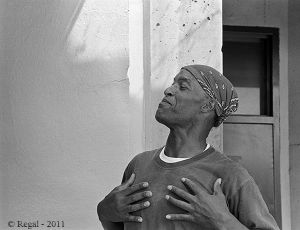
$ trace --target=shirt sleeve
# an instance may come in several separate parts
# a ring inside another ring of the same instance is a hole
[[[270,213],[266,204],[260,192],[258,187],[253,179],[249,179],[243,184],[233,197],[237,207],[235,215],[243,225],[252,230],[253,229],[258,230],[256,229],[263,230],[280,230],[274,218]]]

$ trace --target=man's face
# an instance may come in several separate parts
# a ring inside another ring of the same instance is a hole
[[[195,119],[201,112],[201,107],[206,101],[208,97],[200,85],[192,75],[188,71],[183,69],[175,76],[173,84],[164,91],[165,96],[158,106],[155,117],[157,121],[165,125],[170,128],[172,127],[179,126],[184,127],[191,124]]]

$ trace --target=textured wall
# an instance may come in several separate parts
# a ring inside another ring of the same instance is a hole
[[[289,129],[290,137],[290,169],[291,191],[292,229],[296,230],[300,229],[300,218],[299,220],[300,212],[300,128],[300,122],[299,118],[300,106],[299,100],[300,96],[300,79],[299,75],[300,71],[299,63],[300,57],[300,27],[299,23],[300,19],[299,13],[300,9],[300,2],[296,0],[289,0],[289,104],[290,108],[289,113],[290,131]]]
[[[165,143],[168,129],[154,121],[154,115],[158,105],[163,97],[163,92],[165,88],[172,84],[173,79],[182,66],[192,64],[202,64],[211,66],[222,72],[222,55],[221,51],[222,41],[222,1],[202,1],[190,0],[174,1],[175,0],[162,1],[156,0],[151,2],[150,9],[150,34],[151,42],[150,46],[151,54],[151,63],[150,96],[149,103],[151,107],[150,112],[148,132],[148,145],[151,148],[161,146]],[[221,127],[211,134],[209,142],[218,148],[222,148]]]
[[[1,87],[0,96],[1,159],[0,214],[0,229],[9,229],[6,222],[13,220],[35,221],[60,220],[65,221],[65,229],[95,229],[101,228],[96,213],[96,204],[109,191],[120,182],[123,171],[130,158],[128,143],[129,124],[128,123],[129,85],[127,74],[129,64],[128,51],[128,2],[115,0],[88,1],[72,0],[37,0],[33,1],[5,0],[0,1],[1,30],[0,37],[1,56],[0,83]]]
[[[223,0],[223,24],[226,25],[253,26],[260,26],[275,27],[279,28],[280,38],[279,36],[280,44],[279,57],[280,61],[279,65],[280,75],[279,83],[280,99],[280,153],[281,187],[282,219],[282,229],[287,230],[291,229],[290,216],[291,215],[290,208],[289,158],[289,119],[288,83],[288,6],[288,2],[281,0],[254,0],[250,1],[234,0]]]

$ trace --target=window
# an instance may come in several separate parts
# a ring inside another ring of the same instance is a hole
[[[238,93],[240,101],[240,106],[236,114],[261,115],[272,115],[272,96],[271,67],[272,69],[271,62],[272,52],[271,48],[272,42],[272,37],[269,35],[260,33],[235,31],[229,30],[225,30],[223,40],[223,53],[224,75],[229,77],[236,89]]]

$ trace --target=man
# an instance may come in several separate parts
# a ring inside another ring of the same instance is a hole
[[[164,91],[165,96],[159,105],[156,114],[156,120],[169,128],[170,132],[165,147],[159,149],[138,154],[128,165],[123,175],[123,184],[117,187],[100,202],[97,209],[99,218],[105,229],[146,229],[151,230],[166,229],[179,230],[184,229],[219,230],[228,229],[232,230],[255,229],[275,230],[279,229],[274,219],[269,212],[258,188],[253,179],[243,167],[217,151],[206,143],[206,139],[211,129],[220,125],[231,113],[236,111],[238,104],[238,100],[236,92],[229,80],[213,68],[202,65],[193,65],[183,67],[174,79],[174,83]]]

